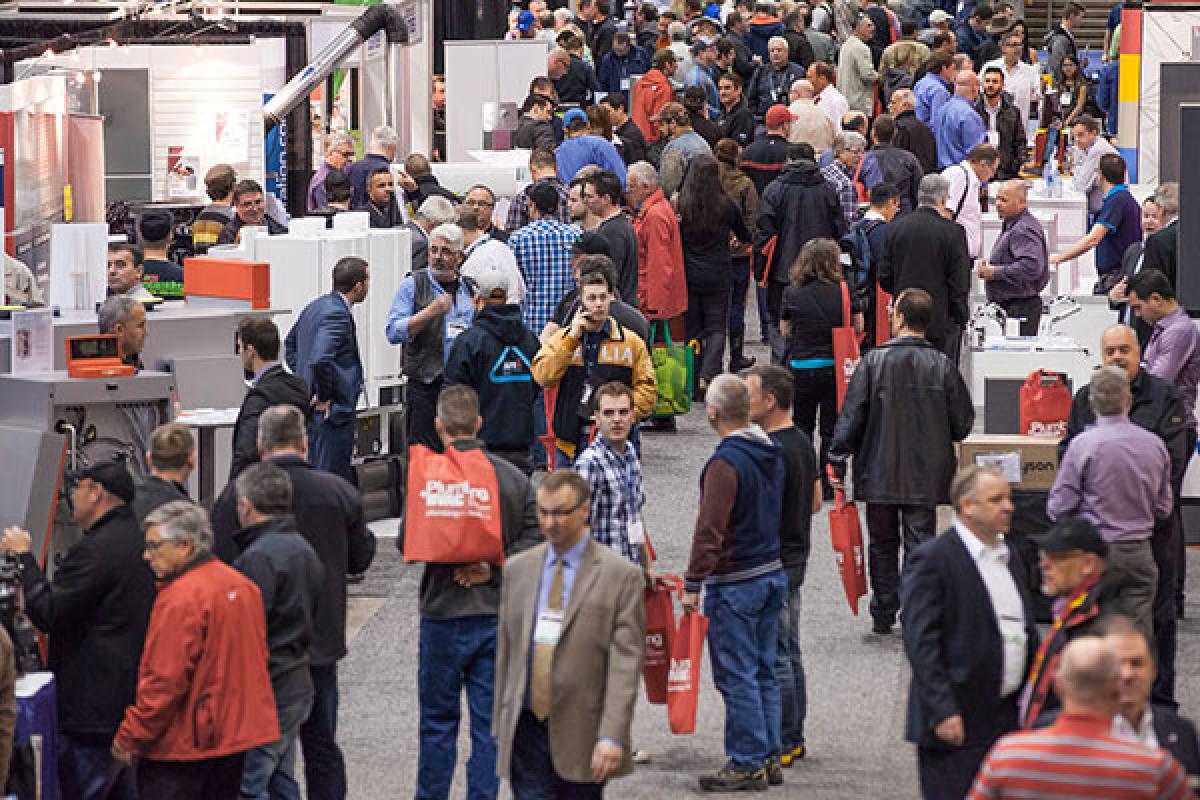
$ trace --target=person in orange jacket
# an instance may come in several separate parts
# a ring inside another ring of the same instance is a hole
[[[669,320],[683,314],[687,308],[687,292],[679,224],[674,210],[662,192],[657,171],[648,162],[639,162],[630,166],[627,175],[627,198],[631,207],[635,209],[634,226],[638,242],[639,286],[637,301],[639,307],[648,320]]]
[[[631,94],[630,115],[649,143],[659,141],[660,135],[658,124],[654,120],[663,106],[673,101],[675,93],[670,80],[676,69],[676,55],[671,49],[660,49],[654,55],[651,68],[635,83]]]
[[[138,795],[144,800],[232,800],[238,797],[246,751],[278,740],[280,736],[268,666],[265,614],[261,594],[253,582],[212,555],[212,532],[206,511],[187,501],[174,501],[158,508],[145,519],[145,557],[160,583],[141,660],[135,703],[127,709],[111,748],[115,761],[131,766],[136,756]]]

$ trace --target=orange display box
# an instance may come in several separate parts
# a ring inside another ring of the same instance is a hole
[[[131,376],[135,374],[135,367],[122,363],[117,337],[112,334],[100,334],[74,337],[68,337],[65,342],[66,348],[67,370],[69,377],[90,379],[120,376]]]
[[[184,297],[223,298],[248,301],[253,309],[270,309],[270,267],[268,263],[206,257],[192,257],[184,259]]]

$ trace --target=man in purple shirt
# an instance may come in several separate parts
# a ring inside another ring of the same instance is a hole
[[[1153,328],[1143,358],[1144,367],[1152,374],[1174,385],[1183,399],[1193,437],[1192,442],[1194,447],[1196,423],[1194,413],[1200,369],[1200,331],[1176,299],[1175,291],[1166,275],[1157,269],[1146,269],[1136,274],[1128,283],[1127,290],[1130,306],[1135,314]]]
[[[1042,310],[1041,292],[1049,282],[1048,249],[1042,224],[1028,211],[1028,183],[1015,178],[1000,185],[997,195],[997,212],[1003,220],[1001,233],[994,246],[988,261],[981,261],[977,268],[978,276],[985,281],[988,300],[1002,306],[1009,317],[1021,319],[1021,336],[1036,336]]]
[[[1113,591],[1114,605],[1130,615],[1147,634],[1153,632],[1152,609],[1159,574],[1150,542],[1156,520],[1168,518],[1173,508],[1170,458],[1161,439],[1128,419],[1133,400],[1127,374],[1116,367],[1103,367],[1095,373],[1089,387],[1089,403],[1097,418],[1095,425],[1074,438],[1068,447],[1047,500],[1047,516],[1052,520],[1075,513],[1091,521],[1109,544],[1109,556],[1104,579]]]

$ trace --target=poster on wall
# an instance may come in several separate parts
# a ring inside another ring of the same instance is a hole
[[[214,114],[214,139],[221,160],[227,163],[244,163],[249,161],[249,114],[245,111],[219,111]]]
[[[54,342],[53,323],[53,311],[49,309],[19,311],[12,315],[11,359],[11,370],[13,374],[26,374],[52,371],[54,364],[53,346]]]
[[[166,169],[167,181],[167,198],[178,198],[195,196],[199,190],[199,157],[187,151],[183,145],[169,145],[167,149]]]

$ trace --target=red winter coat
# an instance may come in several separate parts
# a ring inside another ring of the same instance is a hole
[[[633,87],[630,104],[630,115],[635,124],[642,132],[648,142],[656,141],[660,136],[658,125],[653,119],[665,105],[674,101],[674,90],[667,76],[660,69],[652,68],[639,79]]]
[[[660,188],[648,197],[633,220],[638,243],[639,280],[638,285],[638,305],[648,320],[670,320],[687,310],[687,289],[680,231],[675,212]]]
[[[212,557],[192,566],[169,582],[161,583],[151,617],[140,668],[135,704],[127,709],[115,739],[119,747],[138,756],[163,761],[194,761],[240,753],[278,740],[280,736],[269,673],[264,608],[260,592],[248,578]]]

